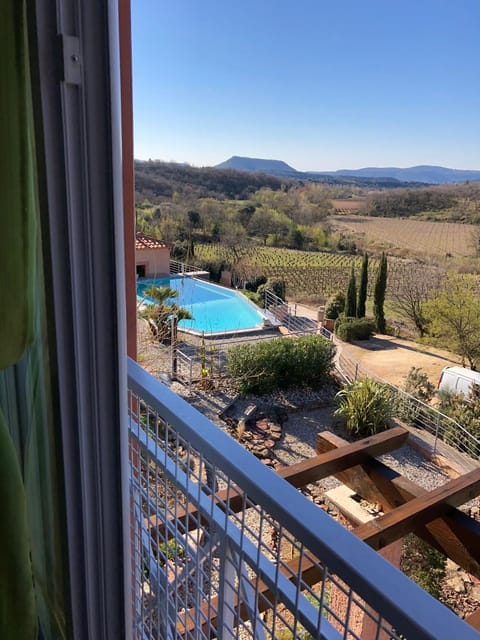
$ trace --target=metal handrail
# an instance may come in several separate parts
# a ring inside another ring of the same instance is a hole
[[[395,396],[395,411],[400,418],[405,417],[416,427],[429,433],[434,436],[434,452],[436,452],[438,439],[461,452],[475,458],[480,457],[480,439],[470,432],[462,425],[450,417],[444,414],[434,407],[422,401],[364,368],[354,359],[340,352],[336,365],[347,382],[352,382],[361,376],[367,376],[380,382],[388,387]]]
[[[186,273],[190,273],[202,271],[199,267],[192,265],[183,262],[170,259],[170,274]]]

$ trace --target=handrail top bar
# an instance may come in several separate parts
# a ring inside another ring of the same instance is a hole
[[[386,619],[408,637],[420,639],[445,640],[460,636],[464,640],[479,640],[480,634],[405,576],[377,553],[307,499],[291,485],[262,463],[193,407],[129,358],[128,363],[128,379],[131,390],[144,400],[168,423],[175,427],[184,439],[227,475],[254,501],[259,504],[299,540]]]

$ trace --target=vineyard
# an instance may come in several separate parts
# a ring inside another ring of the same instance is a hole
[[[338,198],[336,199],[332,199],[331,202],[336,212],[346,214],[362,210],[365,206],[366,198],[352,198],[344,199]]]
[[[337,228],[361,235],[368,241],[384,243],[416,253],[424,255],[462,257],[472,255],[473,251],[473,231],[479,227],[469,224],[423,221],[406,218],[388,218],[357,216],[335,216],[331,218]]]
[[[252,247],[236,248],[234,256],[231,249],[219,244],[205,244],[195,246],[195,263],[205,267],[216,261],[224,263],[226,268],[232,266],[233,278],[240,284],[261,275],[285,280],[288,296],[311,295],[326,297],[339,290],[345,291],[348,285],[352,264],[358,277],[360,273],[362,257],[322,252],[307,252],[281,248],[261,247]],[[387,300],[391,290],[399,291],[414,277],[435,281],[436,268],[413,261],[391,258],[388,264],[389,271],[387,291]],[[373,296],[373,288],[377,272],[378,260],[371,258],[369,265],[369,296]]]

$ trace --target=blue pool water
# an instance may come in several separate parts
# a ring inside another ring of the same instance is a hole
[[[262,315],[237,292],[201,280],[188,277],[177,276],[158,279],[138,279],[137,284],[137,297],[144,299],[147,303],[151,301],[144,294],[145,289],[153,285],[160,287],[170,287],[178,291],[178,295],[175,301],[178,305],[187,308],[193,316],[193,320],[181,320],[178,325],[182,328],[210,333],[235,331],[254,328],[262,325]]]

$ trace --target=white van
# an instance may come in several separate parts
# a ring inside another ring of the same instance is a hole
[[[450,367],[446,367],[442,370],[437,387],[438,391],[445,391],[453,393],[461,393],[465,396],[468,396],[472,384],[480,385],[480,372],[474,371],[466,368],[455,366]]]

